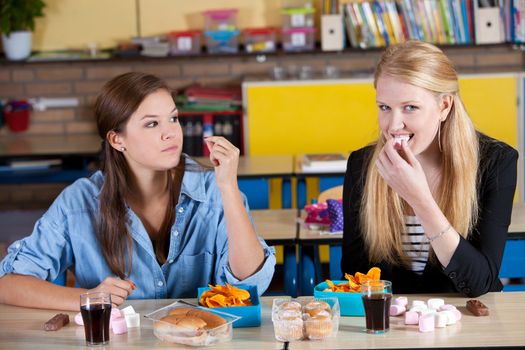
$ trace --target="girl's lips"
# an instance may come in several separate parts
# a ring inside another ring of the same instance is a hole
[[[178,146],[172,146],[163,150],[161,151],[164,152],[173,152],[178,150]]]

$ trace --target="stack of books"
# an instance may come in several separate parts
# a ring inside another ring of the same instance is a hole
[[[346,170],[347,160],[342,153],[330,153],[326,154],[308,154],[304,155],[302,162],[302,173],[344,173]]]
[[[240,86],[230,87],[206,87],[199,85],[193,85],[185,89],[184,94],[177,96],[177,104],[183,111],[222,111],[237,110],[241,108],[242,102],[242,92]]]

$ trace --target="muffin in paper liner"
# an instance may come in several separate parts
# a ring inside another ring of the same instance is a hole
[[[290,298],[277,298],[273,300],[272,311],[272,319],[274,327],[275,338],[280,341],[292,341],[304,339],[321,340],[330,337],[335,337],[338,331],[340,314],[339,303],[337,298],[301,298],[294,300]],[[301,305],[300,312],[297,307],[297,304]]]

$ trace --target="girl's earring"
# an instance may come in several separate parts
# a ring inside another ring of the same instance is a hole
[[[124,147],[120,147],[120,151],[122,152],[126,151],[126,148]]]

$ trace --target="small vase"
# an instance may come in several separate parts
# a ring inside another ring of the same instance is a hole
[[[11,33],[8,35],[2,34],[2,42],[5,54],[8,60],[23,60],[29,57],[31,53],[32,43],[32,32],[28,31],[16,31]]]

